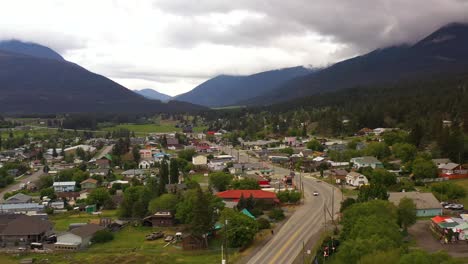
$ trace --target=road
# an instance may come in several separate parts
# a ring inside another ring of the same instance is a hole
[[[96,159],[100,159],[104,157],[104,156],[112,151],[114,145],[106,145],[108,146],[104,146],[102,150],[95,156]]]
[[[38,180],[40,176],[44,174],[42,168],[39,168],[39,170],[30,175],[26,175],[26,174],[19,179],[18,181],[13,184],[8,186],[0,192],[0,202],[2,202],[4,201],[3,197],[5,193],[14,191],[15,190],[20,189],[20,185],[22,184],[26,184],[28,182],[34,182]]]
[[[274,264],[278,263],[285,264],[292,263],[301,252],[303,246],[303,242],[307,243],[312,236],[319,233],[324,230],[325,217],[326,207],[331,215],[332,209],[332,200],[334,200],[334,211],[335,217],[340,208],[341,196],[340,190],[324,182],[319,181],[308,174],[302,174],[302,179],[305,198],[303,204],[298,208],[281,228],[266,245],[261,248],[248,262],[250,264]],[[249,161],[254,162],[258,161],[256,158],[248,157],[244,150],[239,152],[232,149],[232,155],[237,158],[239,155],[239,161],[244,162]],[[289,170],[269,164],[274,169],[276,178],[289,174]],[[227,153],[231,153],[231,149],[227,148],[222,149]],[[320,196],[313,196],[314,191],[318,192]],[[330,216],[327,214],[325,219],[330,220]],[[297,182],[300,177],[295,177]]]

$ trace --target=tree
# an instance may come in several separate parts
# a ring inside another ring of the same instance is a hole
[[[209,176],[209,182],[210,186],[214,187],[217,191],[224,191],[228,189],[226,188],[230,185],[233,178],[230,174],[222,172],[214,172],[216,173],[211,173]]]
[[[425,159],[421,157],[418,157],[413,161],[412,166],[412,172],[415,178],[419,179],[424,178],[435,178],[437,175],[437,168],[435,164],[430,160]]]
[[[228,247],[241,247],[241,248],[245,247],[251,243],[259,229],[257,221],[241,213],[225,207],[221,214],[221,219],[223,224],[225,224],[227,219],[227,225],[226,229],[221,231],[224,236],[226,236],[227,241],[229,241]]]
[[[451,182],[441,182],[439,183],[435,183],[431,185],[431,190],[439,200],[444,201],[451,201],[459,199],[466,197],[466,190],[461,186],[455,183]]]
[[[392,150],[395,156],[396,157],[402,160],[403,164],[414,159],[417,153],[417,149],[414,145],[407,143],[397,143],[393,145]]]
[[[387,187],[394,185],[397,183],[396,175],[384,169],[378,168],[371,172],[372,177],[371,178],[371,182],[376,184],[380,184]]]
[[[40,194],[40,196],[41,198],[46,196],[51,199],[55,199],[56,197],[56,195],[53,187],[47,187],[49,188],[45,188],[41,189]]]
[[[175,184],[179,183],[179,171],[178,160],[176,159],[171,159],[170,164],[170,183]]]
[[[374,184],[372,183],[369,185],[360,186],[357,201],[360,202],[364,202],[376,199],[385,200],[387,200],[389,196],[387,192],[387,189],[381,184]]]
[[[341,202],[340,212],[342,213],[343,212],[352,205],[356,203],[356,200],[353,198],[347,198]]]
[[[92,191],[91,192],[87,198],[87,204],[96,204],[97,207],[100,208],[104,205],[110,200],[111,200],[111,196],[110,195],[106,188],[97,188]]]
[[[187,161],[190,162],[192,161],[192,157],[196,155],[196,151],[193,149],[185,149],[187,150],[182,150],[178,152],[178,157]]]
[[[54,146],[52,156],[55,157],[59,156],[58,155],[56,148]]]
[[[132,153],[133,159],[136,163],[139,163],[141,158],[140,151],[141,150],[137,147],[133,147],[132,149]]]
[[[150,201],[148,209],[149,212],[154,213],[158,211],[164,210],[175,211],[177,206],[178,200],[177,196],[173,194],[164,194]]]
[[[398,224],[407,231],[407,228],[415,223],[417,218],[416,215],[416,206],[412,199],[405,197],[401,199],[399,204],[397,208]]]
[[[209,204],[209,199],[208,201],[207,196],[199,187],[196,191],[196,194],[193,206],[193,215],[191,221],[191,230],[194,235],[200,236],[204,235],[210,231],[213,227],[214,221],[215,220],[213,216],[214,212],[210,206],[206,206]]]
[[[364,153],[369,156],[373,156],[377,158],[378,159],[382,159],[387,157],[390,155],[390,151],[387,145],[383,142],[372,142],[368,144],[364,150]]]
[[[247,204],[246,200],[242,192],[241,195],[237,204],[237,209],[240,210],[244,210],[242,209],[246,208]]]
[[[98,230],[93,236],[91,240],[92,243],[105,243],[113,240],[114,238],[114,237],[113,233],[107,230]]]
[[[312,150],[315,151],[323,151],[324,148],[322,144],[318,141],[314,139],[310,140],[307,144],[307,148]]]
[[[161,182],[160,183],[164,184],[164,185],[169,183],[169,170],[167,162],[165,158],[164,158],[161,163],[160,169],[159,173]]]
[[[257,183],[259,182],[254,179],[248,178],[244,178],[244,179],[232,181],[232,187],[233,189],[244,190],[258,190],[260,189],[260,185]]]

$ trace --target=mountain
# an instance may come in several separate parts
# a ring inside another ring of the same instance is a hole
[[[167,95],[154,90],[152,89],[150,89],[146,88],[148,89],[134,90],[135,94],[136,93],[143,96],[148,99],[157,100],[159,100],[165,102],[170,101],[172,98],[172,96]]]
[[[57,60],[64,61],[64,58],[59,54],[53,50],[49,48],[35,43],[31,43],[23,42],[16,40],[8,40],[6,41],[0,41],[0,50],[6,51],[8,52],[21,54],[28,55],[40,58],[54,59]]]
[[[134,113],[149,112],[177,112],[196,111],[206,108],[183,102],[175,102],[163,103],[159,101],[147,99],[135,93],[105,77],[91,72],[76,64],[63,60],[45,58],[41,55],[35,56],[0,50],[0,112],[11,114],[40,113],[65,113],[88,112],[112,112],[121,113],[130,112]]]
[[[175,99],[192,103],[212,107],[217,107],[235,105],[242,101],[259,96],[267,92],[275,89],[285,82],[300,76],[313,73],[315,71],[301,66],[269,71],[259,73],[247,76],[241,76],[221,75],[211,79],[201,84],[190,91],[184,94],[177,96]]]
[[[299,98],[316,94],[360,86],[368,86],[376,84],[391,84],[396,82],[423,79],[437,75],[457,74],[467,71],[468,61],[468,24],[450,24],[441,28],[420,41],[412,45],[404,45],[375,50],[367,54],[343,61],[315,73],[291,80],[275,90],[253,99],[243,102],[251,105],[256,104],[273,103],[295,98]]]

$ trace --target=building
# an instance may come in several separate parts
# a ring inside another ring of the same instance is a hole
[[[94,224],[88,224],[75,228],[57,237],[57,241],[54,246],[55,246],[55,250],[72,251],[85,248],[89,245],[92,238],[97,231],[103,230],[106,228],[100,225]]]
[[[53,187],[55,192],[74,192],[75,190],[76,182],[74,181],[70,181],[68,182],[55,182],[53,183]]]
[[[96,162],[97,167],[98,167],[102,169],[109,169],[110,167],[110,160],[105,158],[100,158],[102,159],[97,159]]]
[[[17,203],[15,204],[0,204],[0,214],[26,214],[31,215],[44,212],[45,208],[44,205],[36,203]]]
[[[3,246],[24,246],[34,242],[43,242],[45,238],[52,233],[52,224],[41,216],[29,216],[21,214],[4,214],[0,216],[0,244]]]
[[[85,190],[89,190],[96,189],[98,184],[98,182],[97,180],[92,178],[88,178],[80,183],[81,187],[81,189]]]
[[[207,165],[208,161],[207,157],[202,155],[197,155],[192,157],[192,161],[193,165],[198,166],[202,166]]]
[[[31,203],[32,201],[32,197],[28,195],[26,195],[22,193],[18,193],[14,195],[5,200],[4,204],[20,204]]]
[[[366,167],[370,167],[373,169],[379,168],[383,168],[383,163],[374,157],[368,156],[364,156],[366,157],[359,157],[353,158],[349,161],[354,164],[353,165],[354,168],[358,169]]]
[[[149,169],[153,164],[154,166],[154,161],[152,160],[141,160],[139,163],[138,167],[141,169]]]
[[[359,187],[363,185],[367,185],[368,184],[368,180],[367,177],[359,173],[355,172],[349,172],[346,176],[346,182],[347,184],[355,187]]]
[[[331,175],[330,175],[337,185],[338,184],[345,184],[346,182],[346,177],[348,173],[346,170],[340,169],[332,169],[331,171]]]
[[[169,211],[159,211],[154,214],[145,218],[144,217],[143,224],[145,225],[155,227],[163,227],[174,226],[175,224],[175,217],[173,213]]]
[[[141,159],[151,159],[152,157],[152,151],[149,149],[142,149],[139,151]]]
[[[406,197],[412,199],[416,206],[416,210],[417,210],[416,214],[418,217],[422,217],[442,215],[442,211],[443,209],[440,203],[432,193],[408,192],[393,192],[389,194],[389,201],[398,206],[402,198]]]
[[[238,202],[239,200],[242,196],[246,199],[252,196],[254,200],[260,200],[268,204],[275,204],[279,203],[279,199],[277,198],[276,193],[267,191],[259,190],[226,190],[228,191],[220,192],[216,193],[216,196],[220,197],[222,199],[227,202]]]

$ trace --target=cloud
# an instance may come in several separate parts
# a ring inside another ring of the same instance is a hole
[[[412,43],[449,22],[468,22],[468,0],[378,0],[342,1],[334,0],[235,0],[142,0],[138,1],[116,0],[85,0],[77,1],[55,0],[30,1],[26,0],[3,0],[0,12],[0,39],[17,39],[36,42],[53,48],[68,60],[75,62],[94,72],[104,75],[132,89],[151,88],[173,95],[187,91],[204,81],[219,74],[245,75],[267,70],[302,65],[322,66],[381,47],[403,43]]]

